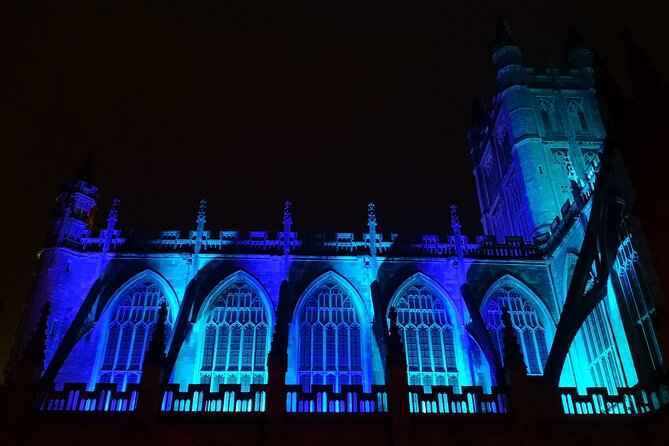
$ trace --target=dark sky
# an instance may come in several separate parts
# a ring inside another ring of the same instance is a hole
[[[496,17],[508,17],[514,38],[524,51],[526,66],[546,67],[549,55],[563,67],[566,29],[570,22],[588,43],[595,44],[623,87],[627,84],[619,29],[628,25],[666,83],[668,69],[666,43],[667,17],[658,12],[659,7],[619,1],[505,2],[432,2],[360,1],[346,7],[340,2],[279,2],[271,7],[255,1],[244,10],[168,2],[115,2],[111,5],[24,2],[3,12],[2,37],[2,174],[5,253],[2,267],[4,308],[1,336],[11,336],[18,306],[25,294],[58,191],[92,150],[94,172],[101,194],[97,225],[103,226],[112,198],[121,198],[120,224],[123,228],[192,229],[199,198],[209,199],[208,229],[279,230],[282,202],[289,198],[295,203],[295,230],[364,231],[367,201],[376,201],[381,232],[446,233],[449,229],[448,204],[460,205],[465,234],[481,233],[466,132],[473,95],[488,100],[495,90],[495,73],[491,63]]]

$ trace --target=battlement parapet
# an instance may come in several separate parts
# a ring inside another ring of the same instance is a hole
[[[278,255],[283,253],[286,238],[283,232],[277,232],[275,237],[271,237],[267,231],[250,231],[246,237],[242,237],[238,231],[219,231],[218,238],[210,238],[212,231],[204,231],[201,240],[197,241],[191,231],[188,238],[180,238],[180,231],[175,230],[150,233],[130,232],[127,237],[122,237],[119,230],[115,230],[109,246],[111,252],[175,252],[192,251],[198,242],[201,254],[230,253],[253,253]],[[394,257],[457,257],[456,236],[449,235],[444,242],[436,234],[427,234],[419,236],[392,233],[389,240],[384,240],[383,234],[377,233],[375,241],[377,256]],[[363,233],[360,239],[353,233],[337,233],[333,235],[322,233],[311,233],[302,241],[296,232],[289,232],[288,237],[289,253],[299,255],[370,255],[370,233]],[[471,243],[467,236],[461,236],[459,242],[464,258],[539,258],[543,251],[537,246],[526,242],[519,237],[506,237],[504,243],[500,243],[493,237],[477,235],[475,243]],[[100,231],[100,237],[87,237],[82,240],[83,250],[91,252],[101,251],[104,245],[106,235],[105,231]]]

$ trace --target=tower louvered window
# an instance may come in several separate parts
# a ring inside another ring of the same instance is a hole
[[[108,334],[103,361],[99,374],[99,382],[108,383],[119,383],[123,389],[128,384],[138,383],[140,379],[143,360],[155,327],[158,316],[158,311],[163,302],[166,302],[166,296],[160,287],[153,282],[145,281],[135,286],[128,292],[120,296],[120,301],[109,325]],[[166,334],[168,338],[171,329],[169,310],[166,325]]]
[[[307,300],[299,315],[299,356],[298,379],[306,391],[314,384],[329,384],[340,390],[342,385],[353,384],[363,384],[363,368],[361,322],[349,295],[335,282],[329,281],[322,285],[311,295],[306,297]]]
[[[548,99],[539,99],[539,110],[540,116],[544,129],[546,133],[552,133],[555,129],[553,123],[553,116],[555,109],[552,100]]]
[[[213,390],[217,390],[220,384],[242,384],[242,391],[247,391],[251,384],[267,383],[267,357],[270,339],[269,308],[254,287],[243,281],[238,281],[224,290],[215,299],[208,310],[205,327],[200,378],[200,383],[211,383]]]
[[[532,375],[542,375],[548,354],[548,349],[545,329],[540,322],[536,310],[529,301],[523,297],[514,288],[506,286],[498,290],[494,298],[490,299],[484,314],[486,326],[490,333],[493,341],[503,359],[503,332],[504,326],[501,318],[502,314],[502,308],[508,309],[519,346],[521,347],[528,373]]]
[[[456,362],[453,327],[441,299],[433,294],[430,289],[422,284],[415,284],[407,289],[399,298],[396,303],[397,321],[402,338],[407,360],[408,376],[409,384],[429,386],[434,385],[451,385],[459,389],[460,377]]]
[[[572,124],[574,131],[578,133],[585,133],[589,131],[589,128],[582,104],[579,100],[573,100],[568,103],[567,108]]]

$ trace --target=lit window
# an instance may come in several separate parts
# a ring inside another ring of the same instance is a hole
[[[359,317],[351,301],[351,297],[335,282],[329,281],[322,285],[313,293],[306,297],[307,301],[298,316],[299,335],[298,381],[308,392],[312,384],[324,384],[333,385],[336,390],[340,390],[342,385],[363,383],[363,372],[361,326]]]
[[[219,384],[242,384],[242,391],[247,391],[251,383],[267,383],[267,356],[269,349],[269,308],[256,289],[243,281],[238,281],[225,289],[216,297],[207,312],[205,325],[200,376],[200,383],[211,383],[213,390],[217,390]]]
[[[395,304],[397,315],[397,323],[402,338],[407,360],[408,378],[410,384],[427,386],[438,385],[452,385],[459,389],[460,376],[457,368],[452,324],[442,301],[425,285],[419,283],[413,285],[400,295]]]
[[[99,373],[99,382],[110,382],[119,384],[124,389],[126,385],[139,382],[143,360],[155,327],[158,316],[158,311],[163,302],[166,302],[166,297],[161,288],[152,282],[148,281],[139,284],[120,297],[120,302],[109,325],[107,340],[102,366]],[[171,327],[168,307],[168,315],[166,323],[166,330],[168,337]]]
[[[540,322],[536,310],[527,299],[523,298],[514,288],[506,286],[499,289],[493,298],[488,302],[484,314],[486,326],[490,333],[493,341],[503,359],[503,332],[504,326],[501,318],[502,314],[502,308],[506,308],[510,314],[517,341],[521,348],[529,375],[542,375],[548,354],[548,349],[545,329]]]
[[[650,370],[655,371],[661,369],[663,360],[655,329],[656,309],[649,292],[646,290],[638,254],[633,245],[632,236],[628,234],[620,245],[618,249],[615,265],[625,304],[625,310],[632,325],[639,348]]]

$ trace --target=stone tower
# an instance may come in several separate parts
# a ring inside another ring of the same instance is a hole
[[[521,236],[527,240],[551,232],[551,223],[560,215],[567,201],[573,202],[575,192],[584,186],[592,175],[592,165],[599,162],[598,155],[606,136],[597,106],[593,84],[592,54],[575,36],[571,36],[567,58],[568,69],[560,71],[549,61],[548,68],[541,71],[523,66],[522,50],[514,43],[507,22],[499,22],[493,61],[496,67],[499,92],[493,99],[491,108],[485,111],[476,102],[469,134],[483,227],[487,235],[504,236]]]

